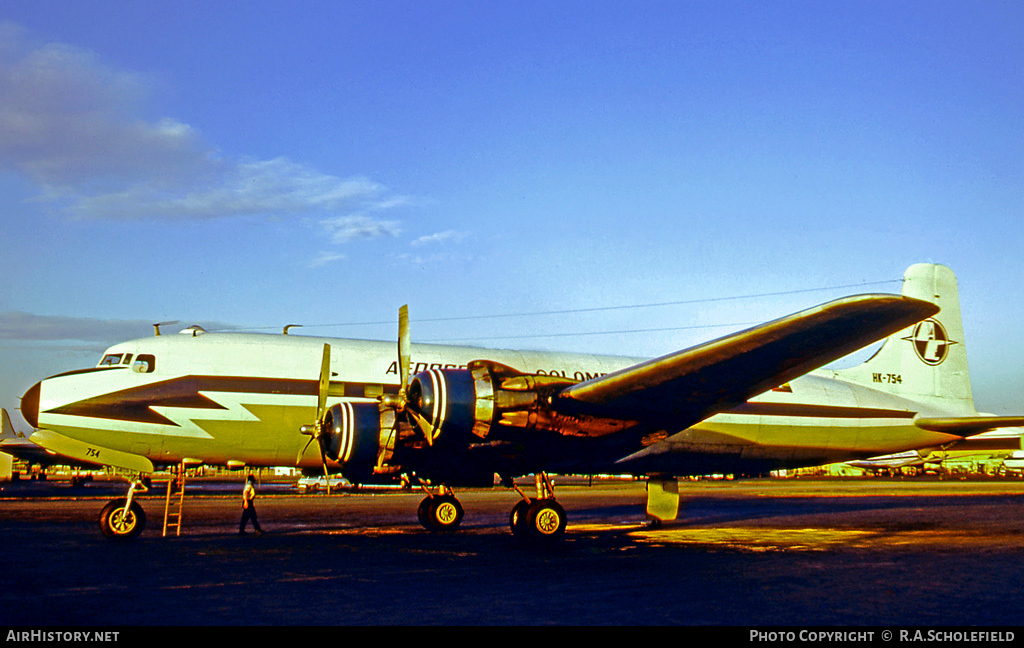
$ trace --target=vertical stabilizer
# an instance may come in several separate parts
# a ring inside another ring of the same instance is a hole
[[[0,409],[0,440],[9,439],[16,439],[18,436],[14,428],[9,415],[6,409]]]
[[[975,413],[970,383],[956,277],[948,267],[935,264],[916,264],[906,270],[903,281],[902,295],[932,302],[940,307],[939,313],[889,337],[876,354],[863,364],[836,372],[837,378],[915,400],[938,400],[953,413],[967,415]]]

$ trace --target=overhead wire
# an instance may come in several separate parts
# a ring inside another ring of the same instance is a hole
[[[811,288],[740,295],[636,304],[530,311],[514,313],[483,314],[412,319],[416,323],[430,323],[563,315],[628,310],[732,301],[781,296],[894,284],[899,284],[901,280],[879,281]],[[745,322],[743,323],[718,324],[608,331],[580,332],[564,332],[548,334],[508,335],[490,337],[482,336],[425,340],[425,342],[445,342],[475,340],[520,339],[565,337],[659,332],[730,327],[750,326],[761,322]],[[321,328],[392,325],[395,320],[325,323],[298,325],[304,328]],[[247,327],[239,330],[272,330],[280,327]]]
[[[525,335],[507,335],[488,337],[476,336],[457,338],[427,339],[423,341],[429,343],[471,341],[504,340],[548,338],[575,337],[587,336],[668,332],[686,330],[701,330],[705,329],[747,326],[752,326],[761,322],[745,322],[747,323],[716,324],[638,329],[606,331],[552,333]]]
[[[815,288],[752,294],[735,296],[720,297],[626,305],[564,309],[541,311],[530,311],[515,313],[485,314],[428,318],[419,318],[411,321],[423,323],[525,317],[574,314],[659,307],[718,302],[799,294],[804,293],[872,286],[895,283],[899,283],[899,280],[882,281]],[[303,327],[335,327],[391,324],[394,320],[380,321],[314,324]]]

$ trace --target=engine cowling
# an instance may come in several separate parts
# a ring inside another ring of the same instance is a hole
[[[433,369],[419,373],[411,381],[408,390],[407,407],[420,417],[420,426],[431,445],[436,441],[446,444],[463,444],[471,441],[473,437],[486,438],[494,421],[494,393],[492,375],[486,366],[467,369]]]
[[[377,403],[343,402],[331,407],[324,416],[321,426],[321,441],[325,455],[340,464],[345,477],[355,483],[364,483],[388,467],[394,448],[397,430],[394,424],[394,411],[378,407]]]
[[[376,475],[390,474],[402,470],[412,470],[429,479],[438,479],[447,483],[490,483],[494,472],[488,449],[499,447],[492,443],[537,439],[533,432],[579,437],[596,437],[617,432],[634,424],[630,421],[600,418],[558,410],[558,394],[575,380],[543,374],[525,374],[506,366],[486,361],[476,361],[461,369],[432,369],[417,374],[410,382],[404,397],[385,397],[380,403],[344,402],[332,406],[323,417],[319,437],[325,455],[342,466],[342,473],[355,484],[369,481]]]
[[[557,410],[557,394],[576,381],[556,376],[522,373],[509,367],[492,362],[478,361],[469,364],[466,369],[434,369],[416,374],[409,386],[407,407],[420,416],[420,427],[431,443],[463,445],[488,438],[498,429],[542,430],[570,436],[599,436],[619,431],[630,426],[632,422],[562,413]]]

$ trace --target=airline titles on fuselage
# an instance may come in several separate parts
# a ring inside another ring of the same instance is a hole
[[[542,369],[535,372],[539,375],[549,375],[578,381],[580,382],[596,378],[606,374],[597,372],[558,370],[559,369],[545,370]],[[429,363],[420,362],[412,364],[410,374],[415,375],[423,371],[438,369],[468,369],[468,364],[460,364]],[[392,361],[385,373],[387,375],[399,375],[398,361]]]

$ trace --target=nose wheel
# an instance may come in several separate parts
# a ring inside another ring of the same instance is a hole
[[[101,511],[99,518],[99,523],[101,531],[106,538],[114,540],[126,540],[135,538],[142,532],[145,526],[146,518],[144,510],[133,498],[134,493],[137,489],[146,490],[140,482],[133,482],[129,488],[127,497],[110,501]]]

